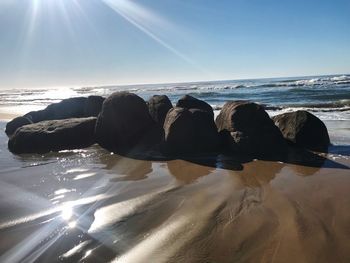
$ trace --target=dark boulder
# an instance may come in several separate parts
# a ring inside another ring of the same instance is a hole
[[[206,111],[214,117],[214,113],[212,108],[209,104],[204,101],[200,100],[189,95],[186,95],[181,98],[178,101],[176,105],[176,107],[179,107],[187,109],[200,109]]]
[[[173,107],[171,102],[167,96],[165,95],[153,95],[148,101],[148,106],[150,114],[154,121],[160,125],[161,126],[163,126],[166,116],[169,110]]]
[[[248,136],[248,134],[240,131],[237,131],[231,132],[225,129],[219,132],[220,144],[223,151],[227,151],[230,153],[239,154],[241,155],[239,157],[243,160],[249,160],[253,157],[261,157],[262,154],[257,152],[257,146],[255,140],[252,139],[252,136]]]
[[[29,119],[34,123],[35,123],[46,120],[52,120],[54,119],[50,117],[50,112],[46,107],[45,109],[36,111],[32,111],[24,115],[23,117],[25,117]]]
[[[154,128],[155,124],[151,116],[150,116],[146,102],[141,98],[133,93],[125,92],[115,92],[104,101],[101,112],[98,118],[96,126],[96,140],[101,146],[113,152],[126,154],[138,149],[150,146],[155,140]]]
[[[230,101],[225,104],[216,119],[216,124],[221,136],[222,141],[230,151],[247,154],[252,156],[261,158],[266,157],[279,156],[286,153],[287,145],[281,133],[262,106],[252,102],[246,101]]]
[[[97,117],[101,111],[103,103],[105,99],[104,97],[100,96],[89,96],[86,101],[85,103],[84,110],[84,116],[87,117]]]
[[[165,141],[164,150],[168,153],[185,153],[194,152],[195,129],[193,121],[191,112],[187,109],[176,107],[169,111],[167,115],[164,123]]]
[[[18,128],[19,128],[25,125],[32,124],[33,122],[29,119],[25,117],[21,116],[15,118],[6,124],[6,127],[5,132],[8,136],[12,136]]]
[[[62,150],[82,148],[90,146],[95,142],[94,137],[94,131],[97,118],[91,117],[89,118],[76,118],[60,120],[56,120],[44,121],[37,123],[23,126],[17,129],[14,135],[9,139],[8,146],[10,151],[17,154],[26,153],[44,153],[52,151],[58,151]]]
[[[42,121],[49,120],[55,120],[73,118],[77,118],[86,117],[84,112],[86,103],[88,99],[85,97],[78,97],[74,98],[65,99],[60,102],[51,104],[44,109],[43,110],[35,111],[30,112],[25,115],[24,116],[30,119],[35,123]]]
[[[34,123],[47,120],[55,120],[73,118],[97,117],[101,110],[105,98],[98,96],[91,96],[87,97],[77,97],[73,98],[65,99],[59,102],[48,105],[45,109],[37,111],[33,111],[26,114],[23,116],[29,119]]]
[[[193,109],[189,110],[184,108],[176,107],[169,111],[166,117],[164,125],[165,138],[164,141],[164,151],[168,154],[181,154],[194,153],[211,152],[216,151],[219,143],[218,133],[212,116],[208,112],[197,109]]]
[[[219,137],[216,125],[214,119],[212,115],[206,111],[199,109],[190,109],[195,130],[195,140],[194,140],[196,152],[213,152],[218,150],[219,142]]]
[[[48,120],[56,120],[74,118],[97,117],[101,110],[103,102],[105,98],[98,96],[90,96],[88,97],[80,97],[65,99],[60,102],[51,104],[42,110],[29,112],[23,116],[14,119],[8,123],[5,131],[8,136],[11,136],[16,130],[18,128],[28,124],[35,123]]]
[[[306,111],[298,111],[294,112],[286,113],[275,116],[272,118],[276,125],[280,130],[287,141],[299,147],[304,148],[311,150],[319,151],[323,152],[327,151],[330,143],[329,135],[326,127],[324,123],[318,118],[312,114]]]

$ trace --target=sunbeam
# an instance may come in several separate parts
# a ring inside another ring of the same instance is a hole
[[[66,28],[69,34],[71,39],[74,40],[75,40],[74,35],[75,37],[75,33],[73,27],[74,25],[72,21],[68,10],[67,9],[66,2],[62,1],[57,1],[57,5],[59,9],[59,13],[62,17],[62,20],[65,25]]]
[[[28,26],[28,34],[27,36],[29,37],[33,35],[34,29],[35,29],[38,15],[40,0],[32,0],[32,2],[31,6],[29,10],[29,18],[30,20]]]
[[[64,29],[60,31],[69,42],[77,47],[80,45],[77,42],[79,33],[78,28],[79,25],[84,25],[90,32],[95,33],[98,31],[92,27],[92,24],[89,20],[80,1],[76,0],[65,1],[65,0],[48,1],[44,0],[32,0],[28,5],[28,9],[25,22],[25,35],[22,44],[23,49],[29,49],[33,41],[42,40],[40,35],[48,35],[52,38],[57,37],[57,30]]]
[[[163,47],[175,55],[199,70],[203,72],[208,73],[194,61],[184,54],[175,48],[170,44],[160,37],[155,31],[158,28],[171,28],[171,24],[167,21],[156,14],[150,11],[139,4],[129,0],[103,0],[104,3],[113,10],[130,23],[134,26],[140,30]]]

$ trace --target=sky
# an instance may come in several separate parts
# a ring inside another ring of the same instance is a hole
[[[0,0],[0,88],[118,85],[148,83],[160,83],[274,77],[300,76],[350,73],[350,0],[187,0]]]

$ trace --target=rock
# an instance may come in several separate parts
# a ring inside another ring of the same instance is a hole
[[[294,144],[299,147],[305,148],[311,150],[324,152],[328,150],[328,147],[330,143],[329,135],[326,127],[324,123],[318,118],[312,114],[306,111],[297,111],[295,112],[286,113],[275,116],[272,118],[276,125],[280,130],[287,141]]]
[[[150,115],[145,101],[135,94],[127,92],[115,92],[104,101],[101,112],[98,118],[96,126],[96,140],[101,146],[111,151],[118,153],[129,153],[138,148],[146,147],[153,143],[153,134],[155,123]]]
[[[240,131],[235,131],[237,132],[230,132],[230,138],[233,140],[232,148],[230,148],[237,152],[242,152],[253,153],[256,149],[255,150],[256,146],[255,143],[248,134]]]
[[[88,97],[77,97],[73,98],[65,99],[60,102],[51,104],[42,110],[29,112],[24,117],[28,118],[34,123],[47,120],[55,120],[73,118],[97,117],[101,110],[103,102],[105,98],[98,96],[90,96]]]
[[[84,116],[87,117],[97,117],[101,111],[103,102],[104,102],[105,98],[100,96],[89,96],[86,101],[85,103],[84,112]]]
[[[35,111],[30,112],[23,116],[31,119],[35,123],[46,120],[55,120],[73,118],[77,118],[86,117],[84,112],[86,103],[88,99],[85,97],[78,97],[74,98],[65,99],[60,102],[51,104],[43,110]]]
[[[42,122],[40,121],[65,119],[74,118],[97,117],[101,110],[103,102],[105,98],[98,96],[90,96],[88,97],[80,97],[65,99],[60,102],[51,104],[42,110],[30,112],[21,117],[18,117],[8,123],[5,131],[8,136],[11,136],[15,131],[18,128],[28,124]]]
[[[58,120],[43,121],[38,123],[26,125],[18,128],[13,136],[9,139],[8,146],[10,151],[17,154],[26,153],[44,153],[52,151],[58,151],[62,150],[82,148],[90,146],[95,142],[94,137],[94,131],[97,118],[91,117],[89,118],[77,118]]]
[[[248,101],[230,101],[225,104],[222,109],[216,120],[216,124],[222,140],[230,151],[247,154],[256,157],[270,157],[286,153],[287,146],[282,135],[262,106]]]
[[[6,124],[6,127],[5,132],[8,136],[12,136],[18,128],[19,128],[25,125],[32,124],[32,121],[29,119],[25,117],[21,116],[22,117],[17,117],[15,118],[11,121]]]
[[[216,125],[215,124],[213,116],[209,112],[199,109],[190,109],[191,114],[195,129],[195,140],[194,140],[196,152],[214,152],[218,150],[219,142],[219,137]]]
[[[177,101],[176,107],[179,107],[189,109],[200,109],[206,111],[214,117],[214,113],[212,108],[209,104],[204,101],[200,100],[189,95],[186,95],[184,96]]]
[[[194,141],[195,139],[195,129],[193,120],[191,112],[187,109],[176,107],[169,111],[167,115],[164,123],[165,141],[165,151],[170,154],[185,153],[190,153],[195,151]]]
[[[166,117],[164,125],[165,139],[164,150],[169,154],[182,154],[193,153],[212,152],[216,151],[219,144],[219,139],[217,130],[213,119],[210,113],[199,109],[193,109],[189,110],[184,108],[176,107],[169,111]]]
[[[167,114],[169,110],[173,107],[170,100],[169,99],[166,95],[153,95],[149,100],[147,104],[148,104],[149,111],[151,116],[155,122],[162,126],[164,125],[164,122]]]

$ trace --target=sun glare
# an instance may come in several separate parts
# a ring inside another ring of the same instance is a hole
[[[66,206],[68,207],[65,207],[62,209],[61,216],[64,220],[68,221],[73,215],[73,210],[71,206]]]

